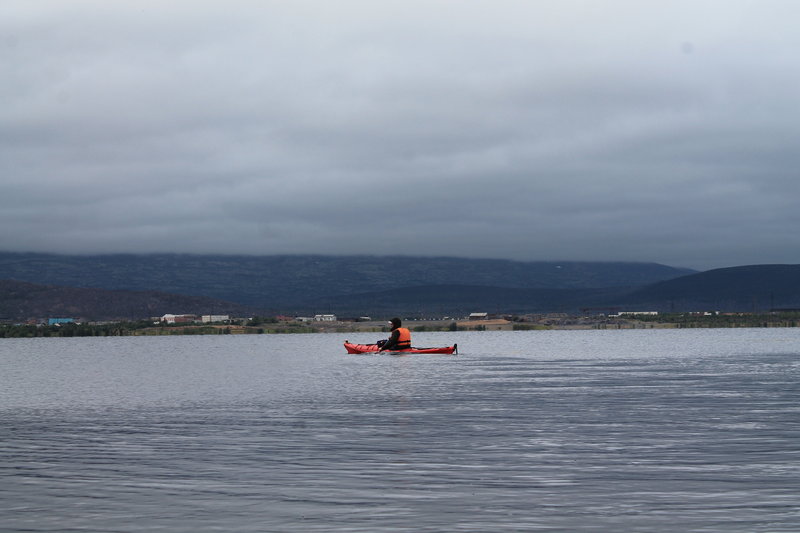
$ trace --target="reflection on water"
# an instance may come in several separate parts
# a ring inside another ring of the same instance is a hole
[[[800,332],[787,330],[417,333],[426,346],[459,342],[461,356],[347,356],[335,335],[5,340],[0,343],[0,494],[2,531],[533,531],[800,531],[800,509],[797,502],[799,416]]]

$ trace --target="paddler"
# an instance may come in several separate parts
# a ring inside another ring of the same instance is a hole
[[[391,334],[388,340],[380,347],[380,351],[396,351],[411,348],[411,334],[409,329],[401,327],[401,322],[400,318],[395,317],[388,322],[391,326]]]

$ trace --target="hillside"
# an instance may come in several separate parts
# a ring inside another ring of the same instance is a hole
[[[128,255],[72,256],[42,254],[0,253],[0,278],[63,286],[144,291],[152,290],[185,295],[202,296],[273,310],[289,310],[326,299],[338,300],[349,295],[429,285],[491,286],[518,289],[578,289],[614,287],[638,287],[688,274],[694,271],[650,263],[556,262],[535,262],[437,257],[315,256],[229,256],[207,255]]]
[[[521,288],[460,284],[420,285],[339,295],[313,294],[303,301],[298,299],[266,309],[257,308],[200,296],[187,296],[154,291],[114,291],[99,289],[50,286],[14,281],[0,281],[0,318],[19,320],[30,317],[67,316],[95,319],[136,319],[170,313],[253,315],[258,314],[313,314],[327,312],[348,316],[374,315],[383,316],[398,314],[406,316],[462,316],[470,312],[515,313],[563,312],[577,315],[584,308],[617,308],[621,310],[690,311],[765,311],[775,308],[800,308],[800,265],[758,265],[713,270],[689,275],[636,288],[623,287],[597,288]]]
[[[354,313],[361,309],[390,313],[393,309],[414,316],[427,313],[438,314],[461,314],[477,311],[515,313],[564,312],[577,315],[584,308],[629,310],[650,310],[664,312],[720,311],[761,312],[777,308],[800,309],[800,265],[758,265],[720,269],[693,274],[632,289],[616,287],[601,289],[534,289],[456,285],[431,285],[350,295],[343,299],[330,298],[317,300],[316,305],[337,312]]]
[[[618,301],[625,305],[662,311],[718,310],[723,311],[764,311],[776,308],[800,308],[800,265],[753,265],[712,270],[652,284],[619,297]]]
[[[136,320],[169,313],[178,314],[230,314],[236,316],[245,316],[259,314],[258,310],[245,306],[203,297],[191,297],[151,291],[114,291],[99,289],[75,288],[35,284],[24,282],[0,280],[0,320],[23,320],[29,318],[67,317],[91,320]]]
[[[438,285],[411,287],[351,295],[345,298],[326,298],[318,300],[309,306],[340,314],[355,315],[366,312],[379,315],[401,314],[407,316],[464,316],[472,312],[509,313],[514,314],[561,312],[578,315],[582,308],[600,305],[608,298],[615,298],[620,292],[616,289],[518,289],[502,287],[455,285]]]

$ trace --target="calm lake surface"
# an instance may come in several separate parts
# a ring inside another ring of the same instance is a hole
[[[417,333],[415,346],[459,344],[461,355],[373,356],[345,355],[341,341],[374,342],[381,334],[23,339],[0,339],[0,531],[71,532],[303,532],[578,531],[649,532],[800,532],[800,329],[675,330]]]

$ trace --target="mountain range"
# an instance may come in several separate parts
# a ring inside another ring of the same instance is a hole
[[[374,256],[239,256],[162,254],[148,255],[104,255],[86,256],[19,253],[0,253],[0,278],[35,285],[6,285],[6,292],[0,292],[0,317],[22,318],[23,302],[40,302],[27,311],[47,315],[47,294],[59,302],[65,312],[66,301],[98,302],[93,312],[90,305],[82,316],[103,317],[130,316],[143,311],[147,317],[165,313],[300,314],[333,313],[351,315],[456,316],[475,311],[514,313],[557,312],[575,313],[601,309],[676,311],[712,310],[731,311],[760,311],[777,307],[800,307],[800,265],[756,265],[699,272],[652,263],[590,262],[534,262],[440,257]],[[99,294],[68,292],[65,288],[111,292]]]
[[[133,291],[67,287],[44,285],[8,280],[0,280],[0,320],[25,320],[31,318],[51,318],[58,317],[81,318],[93,320],[128,320],[132,321],[159,316],[169,313],[182,314],[227,314],[233,316],[251,316],[259,314],[259,311],[248,306],[201,297],[178,295],[153,291]]]
[[[694,271],[647,263],[537,262],[441,257],[371,256],[313,256],[307,255],[261,256],[189,255],[174,254],[85,256],[19,253],[0,253],[0,278],[49,285],[115,290],[156,291],[193,296],[203,296],[276,311],[313,308],[319,300],[339,301],[354,294],[432,285],[459,285],[492,286],[514,289],[578,289],[604,287],[635,287],[671,279]]]
[[[679,277],[638,287],[618,287],[562,289],[514,289],[502,287],[451,285],[421,286],[351,295],[346,301],[339,303],[339,311],[350,312],[367,307],[387,315],[393,309],[400,309],[413,315],[428,313],[442,314],[451,313],[458,315],[479,309],[485,312],[514,314],[560,312],[572,314],[626,311],[688,312],[697,311],[748,312],[762,312],[775,309],[800,309],[800,265],[757,265],[718,269]],[[337,302],[331,299],[325,303],[331,308],[336,308]]]

